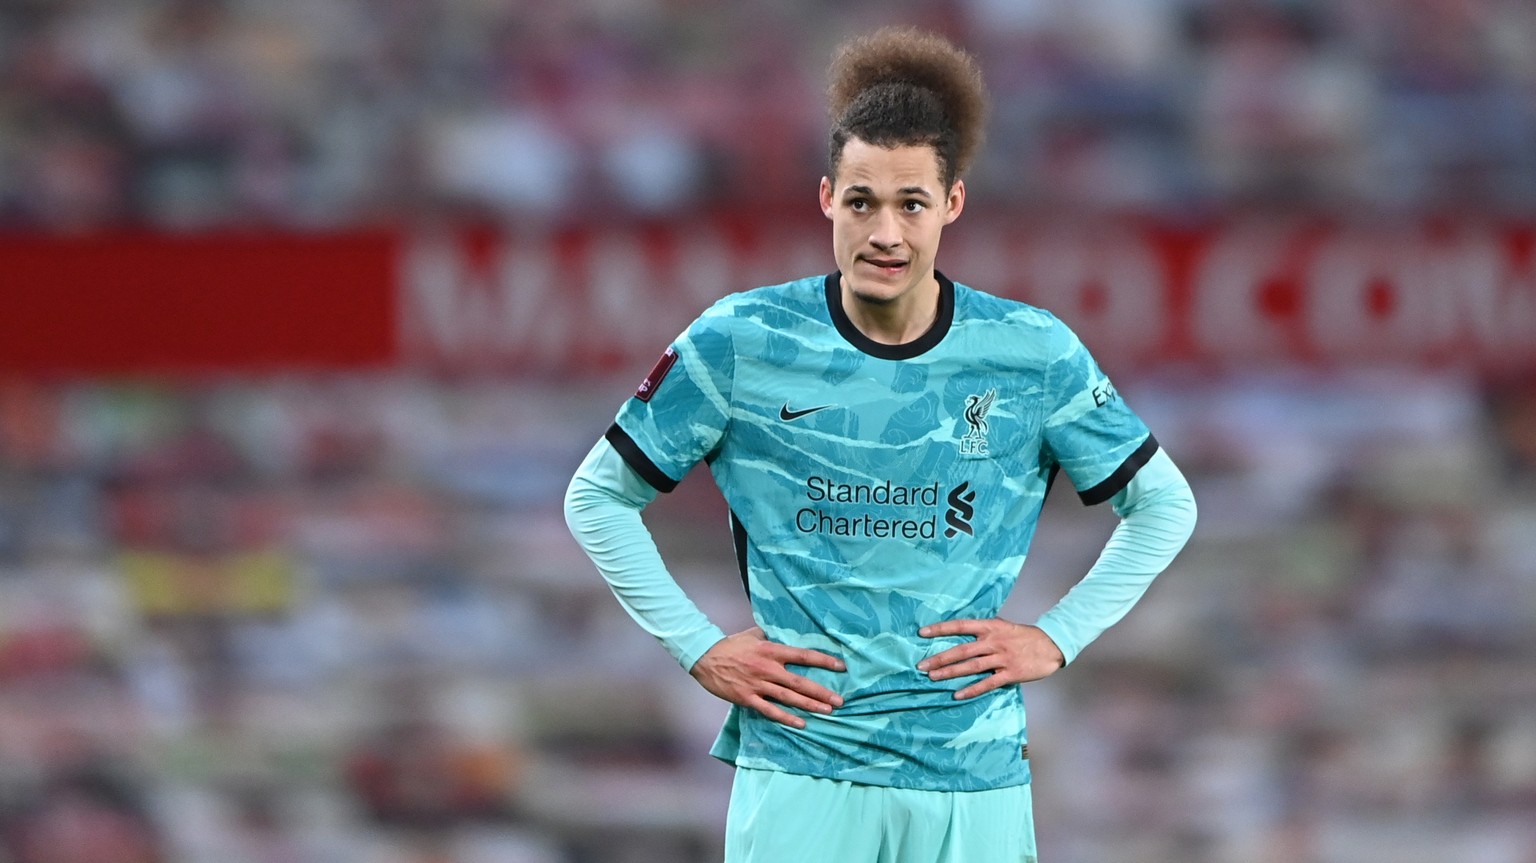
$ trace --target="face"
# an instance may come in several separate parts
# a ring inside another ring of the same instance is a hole
[[[931,146],[921,145],[882,148],[852,137],[842,151],[837,178],[822,178],[819,196],[824,214],[832,221],[835,259],[841,272],[845,297],[879,306],[892,306],[936,295],[937,283],[932,272],[942,229],[960,215],[964,201],[964,184],[957,180],[950,189],[943,189],[938,157]]]

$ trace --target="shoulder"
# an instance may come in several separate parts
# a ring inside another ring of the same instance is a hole
[[[764,286],[731,294],[717,301],[706,313],[734,317],[750,317],[767,313],[780,309],[802,312],[825,304],[825,276],[813,276],[778,284]]]
[[[770,285],[733,293],[719,299],[702,313],[691,329],[742,335],[757,329],[788,329],[798,321],[825,317],[825,276],[812,276],[774,285]]]
[[[1065,325],[1050,311],[1019,300],[1003,297],[955,281],[956,320],[971,323],[992,323],[1014,327],[1043,330],[1065,329]]]
[[[1003,297],[955,282],[955,324],[998,344],[1010,346],[1048,360],[1071,348],[1077,341],[1077,337],[1063,321],[1050,311],[1019,300]]]

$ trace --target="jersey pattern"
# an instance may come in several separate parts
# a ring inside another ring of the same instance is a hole
[[[1020,572],[1049,486],[1058,469],[1066,471],[1086,503],[1110,499],[1155,452],[1156,443],[1069,329],[1048,312],[955,284],[940,275],[940,314],[926,335],[907,345],[883,345],[864,337],[843,313],[836,273],[731,295],[712,306],[671,345],[676,364],[641,398],[626,401],[607,437],[631,465],[659,490],[668,491],[699,461],[706,461],[730,511],[742,573],[756,622],[772,640],[844,658],[847,671],[793,668],[843,696],[844,704],[829,716],[801,712],[808,726],[800,731],[733,707],[712,754],[737,765],[878,785],[935,790],[982,790],[1029,782],[1025,714],[1021,689],[1011,685],[965,701],[952,695],[981,676],[932,682],[915,664],[967,638],[922,639],[918,627],[947,619],[996,617]]]

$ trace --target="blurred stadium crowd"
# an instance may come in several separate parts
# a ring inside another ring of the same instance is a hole
[[[730,771],[704,754],[724,712],[625,616],[567,537],[553,499],[631,381],[581,388],[496,382],[452,386],[393,377],[268,383],[7,385],[0,398],[0,859],[22,863],[680,863],[716,859]],[[1122,388],[1176,453],[1202,497],[1199,539],[1122,625],[1090,649],[1072,672],[1028,687],[1042,848],[1058,863],[1247,863],[1532,863],[1536,839],[1536,599],[1536,398],[1478,397],[1463,379],[1373,374],[1323,380],[1262,376],[1196,388],[1174,376],[1122,377]],[[664,551],[691,592],[724,627],[749,625],[719,500],[700,476],[651,508]],[[1114,519],[1061,493],[1049,501],[1036,548],[1004,614],[1031,620],[1092,562]]]
[[[716,859],[730,772],[704,754],[724,712],[624,615],[567,534],[557,504],[567,478],[643,369],[619,379],[434,378],[409,371],[148,381],[0,379],[0,863],[693,863]],[[259,225],[301,230],[406,222],[428,215],[598,222],[713,208],[807,208],[825,156],[820,75],[842,36],[894,19],[940,28],[978,51],[995,97],[991,144],[971,183],[985,206],[1151,212],[1172,219],[1250,206],[1531,218],[1536,198],[1536,7],[1522,0],[1147,0],[725,3],[700,0],[515,3],[481,0],[7,0],[0,8],[0,228],[57,232],[128,225],[177,230]],[[1041,849],[1051,863],[1536,863],[1536,386],[1459,372],[1273,370],[1200,379],[1183,369],[1114,369],[1118,385],[1191,477],[1203,512],[1194,543],[1136,611],[1066,674],[1028,687]],[[726,628],[748,621],[719,499],[698,475],[649,510],[665,555],[704,608]],[[1057,491],[1007,615],[1032,619],[1089,566],[1114,520]]]
[[[973,197],[1005,206],[1120,208],[1180,213],[1236,204],[1382,209],[1467,207],[1530,214],[1536,196],[1536,10],[1522,0],[1155,0],[726,3],[703,0],[584,0],[567,3],[509,3],[480,0],[11,0],[0,7],[0,217],[5,223],[66,228],[128,222],[173,227],[243,224],[322,226],[407,217],[445,208],[520,218],[597,217],[806,202],[824,158],[823,69],[842,35],[891,21],[920,23],[950,33],[978,53],[996,99],[991,148],[973,177]]]

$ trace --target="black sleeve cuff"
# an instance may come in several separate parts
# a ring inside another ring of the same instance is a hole
[[[655,464],[623,429],[616,422],[607,431],[604,436],[625,461],[633,469],[648,483],[660,492],[667,493],[675,489],[679,481],[671,478]]]
[[[1085,505],[1095,505],[1106,501],[1125,488],[1138,472],[1158,451],[1159,445],[1150,432],[1145,441],[1120,465],[1104,480],[1090,488],[1079,492],[1079,497]]]

